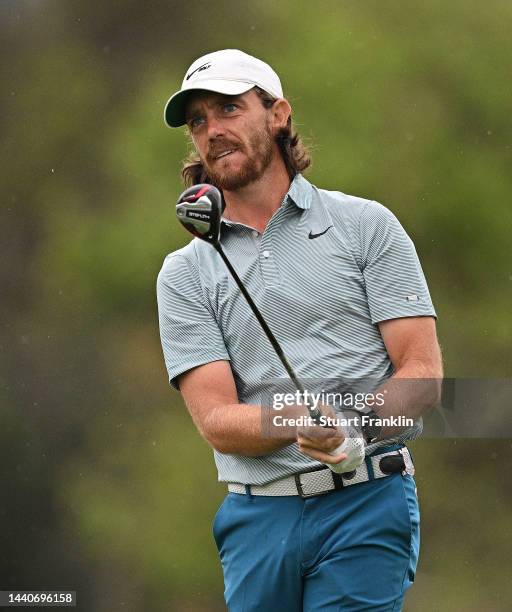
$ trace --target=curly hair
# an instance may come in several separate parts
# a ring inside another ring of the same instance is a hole
[[[302,141],[300,136],[293,128],[291,114],[288,119],[286,127],[282,128],[275,137],[287,171],[291,180],[295,175],[307,169],[312,163],[310,151]],[[181,172],[182,179],[186,187],[201,183],[209,183],[211,182],[196,151],[192,150],[184,160]],[[264,107],[268,109],[271,108],[277,99],[273,97],[259,87],[255,86],[254,89],[258,95]]]

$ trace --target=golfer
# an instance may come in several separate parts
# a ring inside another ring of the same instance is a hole
[[[181,89],[165,105],[165,120],[169,127],[185,126],[195,148],[181,170],[186,186],[208,182],[221,190],[225,203],[220,236],[221,245],[301,380],[324,381],[327,391],[343,380],[377,380],[381,401],[365,404],[362,414],[371,415],[369,421],[323,427],[296,419],[308,414],[308,406],[298,399],[293,405],[272,403],[275,380],[287,380],[283,366],[221,258],[211,245],[197,239],[166,257],[158,277],[157,288],[161,340],[170,382],[180,392],[200,433],[213,448],[220,481],[226,484],[227,494],[214,519],[213,531],[224,573],[226,603],[230,611],[401,611],[405,592],[414,580],[419,551],[419,514],[413,463],[405,442],[421,432],[421,416],[438,401],[438,384],[404,384],[441,379],[442,366],[435,326],[436,315],[414,245],[394,215],[378,202],[319,188],[303,177],[311,158],[292,125],[292,108],[283,94],[280,78],[268,64],[239,50],[227,49],[201,56],[186,70]],[[352,453],[350,428],[358,430],[364,453]],[[326,416],[339,414],[323,397],[318,399]],[[316,92],[320,110],[323,92]]]

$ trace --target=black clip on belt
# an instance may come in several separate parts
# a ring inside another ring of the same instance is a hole
[[[406,467],[404,459],[402,455],[390,455],[382,458],[379,463],[379,466],[383,473],[390,474],[397,473],[405,471]]]

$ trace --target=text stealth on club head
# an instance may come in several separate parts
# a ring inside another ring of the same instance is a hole
[[[189,188],[182,193],[179,198],[176,207],[176,213],[179,221],[183,224],[185,228],[195,236],[213,245],[219,245],[221,218],[225,204],[220,192],[215,186],[207,184],[198,184]]]

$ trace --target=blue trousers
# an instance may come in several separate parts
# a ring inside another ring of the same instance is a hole
[[[398,611],[402,609],[404,594],[414,580],[419,551],[419,511],[414,477],[399,473],[306,499],[296,496],[268,497],[228,493],[214,518],[213,531],[224,573],[226,603],[230,612],[280,612],[317,612]]]

